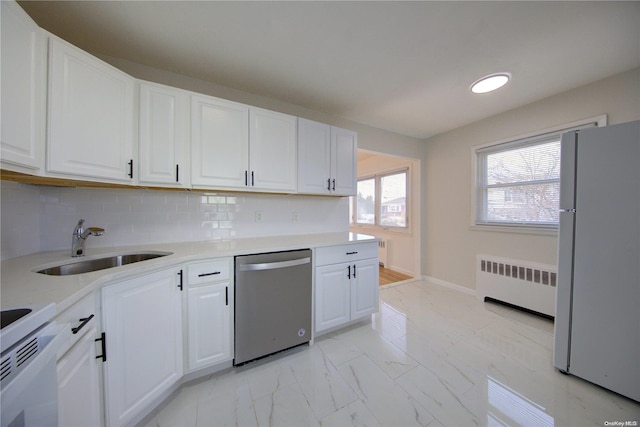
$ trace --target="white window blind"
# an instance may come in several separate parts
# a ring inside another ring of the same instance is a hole
[[[560,155],[561,135],[568,131],[594,126],[594,122],[575,127],[501,144],[478,149],[476,153],[478,163],[476,225],[513,225],[556,228],[559,219]]]

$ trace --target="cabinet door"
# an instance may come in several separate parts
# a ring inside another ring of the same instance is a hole
[[[318,332],[347,323],[350,319],[350,280],[348,274],[348,263],[316,267],[315,300],[315,331]]]
[[[146,184],[181,187],[188,185],[189,172],[187,165],[185,152],[189,144],[189,98],[186,92],[169,87],[149,83],[140,82],[139,131],[139,175],[138,182]]]
[[[354,263],[352,268],[351,291],[351,320],[360,319],[378,311],[379,272],[378,259],[368,259]]]
[[[181,378],[183,370],[182,313],[181,291],[178,287],[177,269],[173,268],[104,287],[102,291],[103,324],[106,335],[107,360],[104,364],[105,378],[107,424],[113,426],[127,424],[172,385]]]
[[[331,169],[331,127],[328,125],[304,119],[298,119],[298,192],[310,194],[331,194],[330,187]]]
[[[50,40],[49,87],[49,125],[47,159],[47,171],[50,172],[103,179],[110,181],[131,182],[130,162],[133,158],[133,133],[134,79],[129,76],[79,49],[63,41],[52,36]]]
[[[192,126],[191,133],[191,158],[192,186],[198,186],[220,188],[247,188],[249,170],[248,161],[248,148],[249,134],[248,119],[249,115],[247,106],[229,101],[205,96],[192,96],[191,107]]]
[[[357,170],[357,133],[348,130],[332,127],[331,142],[332,158],[331,156],[332,184],[332,193],[336,195],[351,196],[356,194]]]
[[[45,141],[46,57],[46,38],[39,28],[16,2],[1,1],[1,48],[2,54],[1,75],[1,155],[2,161],[28,168],[32,172],[41,168]]]
[[[250,142],[249,148],[251,177],[250,188],[262,190],[289,191],[295,191],[297,183],[297,150],[296,117],[288,115],[260,109],[252,108],[250,112],[250,128],[249,132]]]
[[[58,388],[58,425],[71,427],[92,426],[102,426],[101,399],[100,368],[101,361],[96,358],[96,345],[94,341],[97,335],[97,329],[94,327],[85,334],[64,357],[59,360],[57,364]]]
[[[232,326],[233,288],[229,282],[189,288],[187,292],[188,346],[188,362],[189,370],[201,368],[232,359]]]

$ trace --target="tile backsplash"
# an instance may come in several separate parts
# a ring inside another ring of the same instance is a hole
[[[86,248],[190,241],[206,241],[220,239],[344,231],[348,231],[348,198],[264,194],[150,190],[138,189],[109,189],[53,187],[1,182],[2,227],[1,232],[2,260],[35,252],[70,248],[72,230],[79,219],[84,218],[86,227],[100,227],[105,229],[104,236],[88,238]]]

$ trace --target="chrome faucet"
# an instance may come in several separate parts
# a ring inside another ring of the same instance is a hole
[[[85,230],[83,226],[85,219],[80,219],[77,224],[73,232],[72,241],[72,248],[71,253],[72,257],[77,257],[84,256],[84,248],[85,242],[87,237],[91,235],[96,236],[100,236],[104,234],[105,230],[102,228],[94,227],[90,227]]]

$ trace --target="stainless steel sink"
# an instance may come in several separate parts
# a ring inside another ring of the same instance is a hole
[[[141,253],[118,255],[86,260],[72,262],[54,266],[37,271],[39,273],[48,275],[61,276],[72,275],[96,271],[148,260],[172,254],[171,252],[157,252],[155,253]]]

